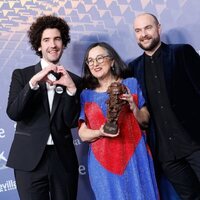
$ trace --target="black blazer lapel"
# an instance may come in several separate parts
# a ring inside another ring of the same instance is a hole
[[[49,102],[48,99],[47,92],[46,83],[39,83],[40,88],[39,89],[42,96],[43,102],[44,107],[49,116],[50,116]],[[36,66],[35,64],[35,74],[42,70],[41,65],[39,62]]]
[[[171,96],[173,84],[173,73],[174,75],[173,71],[175,63],[175,59],[173,51],[171,51],[169,47],[166,44],[162,43],[162,53],[163,69],[166,86],[167,91],[169,99],[171,99]]]
[[[55,92],[53,102],[52,108],[50,116],[50,122],[52,119],[54,114],[59,103],[61,99],[61,96],[64,94],[59,94]]]
[[[138,65],[136,71],[136,77],[138,77],[138,79],[137,79],[142,90],[143,95],[146,100],[147,100],[147,93],[146,89],[145,76],[145,69],[144,65],[145,67],[145,62],[144,55],[143,55],[138,63]]]

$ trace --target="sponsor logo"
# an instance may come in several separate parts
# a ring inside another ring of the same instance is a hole
[[[4,150],[2,153],[1,151],[0,158],[0,170],[2,170],[6,168],[7,168],[6,165],[7,160],[4,155]]]
[[[16,190],[16,181],[12,180],[7,180],[5,183],[1,183],[0,186],[0,192],[6,192],[12,190]]]

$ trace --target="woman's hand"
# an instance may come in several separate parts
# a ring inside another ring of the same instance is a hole
[[[113,134],[105,133],[103,129],[103,127],[104,125],[101,126],[99,130],[93,130],[87,127],[87,125],[83,122],[80,127],[78,132],[80,137],[83,142],[87,141],[88,142],[93,142],[103,137],[109,137],[113,138],[118,136],[119,134],[119,129],[117,133],[118,134]]]
[[[127,87],[127,94],[123,94],[120,98],[127,101],[129,103],[130,109],[133,113],[138,122],[141,126],[142,128],[146,129],[148,126],[150,115],[148,111],[146,106],[143,106],[140,110],[134,101],[134,99],[131,93],[130,92],[130,91]]]
[[[137,112],[134,110],[138,110],[138,108],[135,102],[134,101],[132,94],[131,94],[129,89],[127,87],[127,94],[124,94],[120,96],[120,99],[127,101],[129,103],[130,109],[134,112],[132,113]]]
[[[104,132],[104,128],[103,130],[104,125],[102,125],[99,130],[99,137],[109,137],[113,138],[118,136],[119,134],[119,128],[118,131],[116,134],[112,134]]]

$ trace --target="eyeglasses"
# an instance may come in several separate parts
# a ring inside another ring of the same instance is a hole
[[[86,60],[86,64],[90,67],[93,67],[94,65],[94,63],[95,59],[97,63],[100,64],[104,62],[104,58],[109,57],[111,56],[107,55],[104,55],[106,56],[100,55],[99,55],[94,59],[92,59]]]

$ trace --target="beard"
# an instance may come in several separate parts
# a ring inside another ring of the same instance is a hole
[[[140,47],[141,48],[146,51],[152,51],[157,47],[160,42],[160,37],[155,37],[157,38],[153,38],[151,42],[148,46],[144,46],[141,42],[138,42],[138,44]],[[140,41],[144,39],[150,39],[152,38],[147,36],[144,38],[140,39]]]

